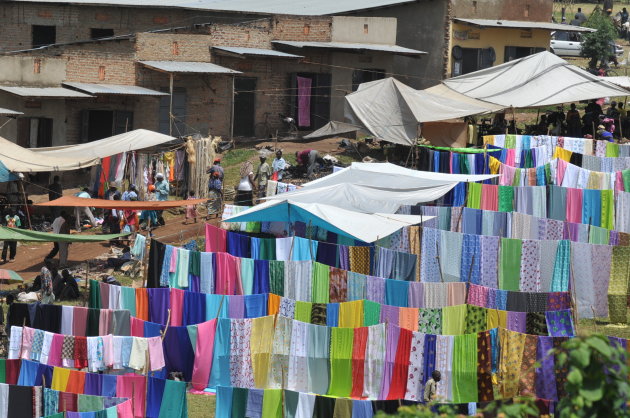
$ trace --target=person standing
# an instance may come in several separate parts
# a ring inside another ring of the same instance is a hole
[[[258,198],[260,199],[266,196],[266,191],[268,179],[270,178],[272,173],[271,168],[266,161],[266,155],[259,155],[260,164],[256,174],[254,178],[255,181],[258,180]]]
[[[5,263],[7,262],[7,252],[9,252],[9,262],[14,262],[16,254],[17,245],[17,241],[11,240],[5,240],[3,243],[2,258],[2,262]],[[21,221],[19,217],[12,208],[10,209],[5,217],[5,222],[7,227],[12,228],[17,228],[21,227]]]
[[[128,190],[122,193],[121,200],[126,201],[137,200],[137,190],[135,185],[131,184],[128,189]]]
[[[169,184],[162,173],[157,173],[156,176],[155,191],[158,201],[167,201],[169,194]],[[166,225],[162,215],[163,211],[157,211],[158,219],[158,225]]]
[[[187,224],[189,219],[193,219],[195,224],[196,222],[197,224],[197,216],[196,205],[187,205],[186,208],[186,212],[184,224]],[[194,191],[190,190],[187,200],[192,200],[196,199]]]
[[[432,377],[426,382],[424,390],[424,394],[423,398],[424,402],[431,402],[436,400],[437,394],[437,385],[441,378],[441,373],[437,370],[432,371]]]
[[[581,120],[579,112],[576,108],[575,102],[570,105],[570,110],[568,111],[566,116],[567,126],[567,135],[570,137],[581,137],[582,133],[582,129]]]
[[[583,13],[581,8],[579,8],[578,7],[577,12],[575,15],[575,19],[578,23],[576,24],[579,26],[583,24],[587,19],[586,15]]]
[[[58,175],[54,175],[52,183],[48,185],[48,192],[49,202],[62,197],[63,192],[63,188],[60,182],[60,178]],[[61,209],[57,206],[50,207],[50,212],[53,220],[59,216],[60,210]]]
[[[208,195],[207,212],[208,216],[213,215],[219,216],[223,197],[223,188],[224,170],[221,166],[221,161],[219,158],[215,158],[211,167],[206,170],[207,174],[209,174],[208,187]]]
[[[50,253],[45,257],[45,261],[51,260],[59,253],[60,262],[59,265],[62,266],[66,264],[68,255],[68,250],[69,242],[61,242],[55,241],[52,249]],[[70,234],[70,229],[69,225],[70,219],[68,215],[65,211],[61,211],[60,215],[53,221],[52,226],[54,234]]]
[[[272,170],[274,175],[275,173],[277,180],[277,181],[281,181],[283,177],[284,173],[284,169],[286,168],[286,162],[284,158],[282,156],[282,152],[281,150],[277,150],[275,156],[276,154],[275,158],[272,163]]]
[[[89,207],[75,207],[75,228],[79,233],[81,230],[82,224],[81,220],[82,216],[87,216],[92,227],[96,227],[96,221]],[[86,186],[82,191],[76,194],[77,197],[90,199],[91,197],[89,190]]]

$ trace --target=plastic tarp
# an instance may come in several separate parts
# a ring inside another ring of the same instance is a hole
[[[0,161],[0,183],[5,182],[18,180],[18,176],[15,174],[10,172],[4,164]]]
[[[612,76],[608,77],[600,77],[604,80],[621,87],[628,89],[630,89],[630,77],[626,76]]]
[[[57,234],[21,229],[4,227],[0,226],[0,240],[8,240],[34,242],[94,242],[107,241],[129,235],[129,233],[114,234],[94,235],[66,234]]]
[[[23,278],[16,272],[12,270],[2,269],[0,269],[0,282],[3,283],[8,284],[12,283],[23,282]]]
[[[406,215],[375,213],[370,214],[352,211],[324,204],[295,202],[290,200],[281,200],[262,203],[223,221],[228,222],[252,222],[256,221],[275,222],[302,222],[326,229],[326,230],[365,242],[370,243],[390,235],[404,227],[417,224],[432,218],[412,215]]]
[[[184,206],[201,204],[207,202],[207,199],[174,200],[168,201],[129,201],[83,198],[75,196],[61,196],[63,197],[47,202],[39,203],[34,206],[76,207],[88,207],[108,209],[151,210],[162,210]]]
[[[310,188],[323,187],[341,183],[350,183],[388,190],[405,190],[441,186],[458,182],[476,182],[498,177],[498,175],[484,175],[450,174],[422,171],[413,170],[389,163],[369,163],[353,162],[350,166],[321,178],[304,184],[302,188]]]
[[[427,90],[416,90],[393,78],[384,79],[361,84],[357,91],[345,97],[345,117],[354,125],[363,127],[377,138],[389,142],[406,145],[414,145],[418,136],[418,125],[423,122],[442,121],[472,115],[495,112],[503,107],[464,97],[454,92],[444,95],[433,94]]]
[[[628,91],[569,63],[550,52],[545,51],[496,66],[442,81],[444,85],[456,92],[478,99],[508,107],[520,108],[546,106],[591,99],[596,99],[604,97],[627,96]]]
[[[268,201],[288,200],[304,203],[317,203],[321,202],[344,209],[367,213],[372,213],[376,207],[380,213],[394,213],[404,204],[412,205],[437,200],[453,188],[459,182],[451,182],[442,185],[423,187],[417,189],[393,190],[372,187],[347,183],[340,183],[324,187],[312,188],[304,188],[291,192],[273,196],[267,198]]]
[[[361,130],[361,128],[347,123],[335,121],[331,121],[325,125],[317,130],[303,137],[303,139],[311,139],[324,138],[338,135],[348,133],[356,132]]]
[[[54,157],[71,159],[96,158],[100,159],[124,152],[148,148],[174,140],[175,138],[170,136],[144,129],[138,129],[128,132],[88,143],[55,147],[35,148],[29,149],[39,154]]]

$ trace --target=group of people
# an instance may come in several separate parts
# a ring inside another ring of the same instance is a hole
[[[622,133],[630,133],[630,120],[622,102],[618,102],[612,101],[605,112],[596,100],[591,100],[585,108],[582,116],[575,103],[572,103],[569,110],[565,114],[562,106],[558,106],[556,110],[546,115],[542,115],[537,128],[539,132],[544,134],[548,133],[557,136],[580,137],[591,137],[599,140],[614,141],[614,138],[620,138]]]

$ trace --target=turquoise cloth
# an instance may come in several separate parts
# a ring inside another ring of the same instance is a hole
[[[188,325],[187,327],[187,331],[190,339],[193,350],[194,352],[196,348],[197,334],[197,325]]]
[[[229,386],[218,386],[216,393],[216,399],[215,418],[231,418],[233,388]],[[229,369],[228,372],[229,375]]]
[[[159,418],[184,418],[188,417],[186,394],[186,388],[187,384],[186,382],[171,380],[166,380],[160,409]]]
[[[567,240],[561,240],[558,244],[554,266],[551,288],[551,292],[565,292],[569,290],[570,264],[570,242]]]
[[[227,318],[229,310],[229,297],[222,295],[206,294],[206,319],[210,320],[218,317],[221,318]],[[223,302],[221,305],[221,300]],[[221,310],[219,311],[219,306]]]
[[[253,291],[254,271],[254,258],[241,258],[241,278],[243,289],[244,295],[251,295]]]
[[[293,243],[292,256],[292,261],[297,261],[314,260],[317,253],[318,241],[310,240],[311,244],[312,252],[309,248],[309,240],[304,238],[298,237],[294,237]]]
[[[122,304],[121,309],[125,309],[130,311],[130,315],[135,318],[136,314],[136,300],[135,289],[131,287],[120,286],[121,292],[121,300]]]

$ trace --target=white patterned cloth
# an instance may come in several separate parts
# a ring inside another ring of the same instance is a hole
[[[254,388],[254,376],[252,366],[250,345],[251,331],[251,319],[231,319],[230,342],[230,375],[231,385],[235,387],[246,388]]]
[[[377,399],[379,395],[381,386],[385,357],[385,324],[380,324],[368,327],[368,337],[364,373],[364,381],[363,396],[369,399]]]
[[[423,400],[423,384],[422,386],[424,367],[424,346],[425,334],[417,332],[413,332],[410,354],[407,382],[407,387],[405,397],[406,400],[415,401],[419,401]]]

